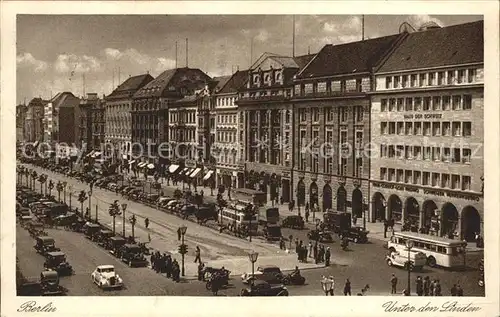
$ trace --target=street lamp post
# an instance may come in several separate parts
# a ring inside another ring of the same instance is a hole
[[[252,277],[251,282],[252,280],[252,286],[254,283],[254,265],[258,258],[259,254],[260,253],[252,251],[248,254],[249,258],[249,259],[252,264]]]
[[[408,273],[407,286],[406,296],[410,296],[411,294],[411,257],[410,259],[411,251],[412,247],[413,249],[414,244],[412,240],[408,239],[406,242],[406,246],[408,250],[408,256],[407,269]]]
[[[92,190],[89,190],[88,192],[89,206],[88,204],[89,217],[89,221],[91,218],[91,202]],[[96,211],[96,224],[98,220],[98,216]],[[82,211],[83,213],[83,210]]]
[[[332,297],[333,295],[333,293],[334,281],[332,277],[323,277],[323,278],[321,281],[321,285],[324,292],[327,297],[329,293]]]
[[[180,227],[181,237],[181,245],[185,246],[184,245],[184,241],[185,235],[187,231],[187,227],[184,225]],[[182,252],[182,270],[181,272],[182,276],[185,276],[185,252]]]
[[[63,182],[62,184],[63,184],[64,200],[64,204],[66,204],[66,190],[67,182]]]
[[[72,189],[73,189],[72,185],[70,185],[68,186],[69,192],[69,208],[71,212],[72,204]]]
[[[121,205],[123,213],[122,228],[122,235],[125,239],[125,224],[126,220],[125,215],[127,207],[127,205],[128,204],[124,203]]]
[[[363,200],[363,207],[362,205],[363,209],[363,229],[366,230],[366,206],[365,208],[366,203],[366,199],[364,197]]]

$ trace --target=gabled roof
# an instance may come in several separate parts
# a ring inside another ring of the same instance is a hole
[[[134,96],[139,97],[146,97],[161,96],[162,92],[168,85],[178,69],[169,69],[160,74],[157,78],[153,80],[136,92]]]
[[[317,54],[307,54],[309,55],[298,56],[294,57],[294,60],[297,65],[298,65],[299,69],[301,69],[305,67]]]
[[[143,74],[136,76],[130,77],[117,87],[107,98],[108,99],[128,97],[130,94],[134,94],[138,90],[143,87],[150,82],[155,79],[149,74]]]
[[[225,84],[219,91],[218,93],[222,94],[229,93],[235,93],[239,90],[238,89],[242,87],[248,79],[248,70],[241,70],[243,71],[238,71],[232,75],[228,81]]]
[[[79,98],[75,96],[70,92],[61,92],[57,94],[48,102],[52,103],[53,108],[58,108],[62,106],[75,106],[79,104]],[[74,103],[66,103],[66,102],[69,98],[73,99]]]
[[[220,91],[232,77],[232,75],[225,75],[227,76],[222,76],[214,77],[212,81],[216,83],[214,86],[215,91]]]
[[[378,72],[387,72],[414,69],[482,62],[484,61],[484,33],[483,29],[484,25],[483,21],[478,21],[441,28],[435,28],[409,34],[406,38],[394,51],[378,70]]]
[[[251,65],[250,70],[254,69],[260,64],[267,58],[271,56],[280,56],[280,55],[273,53],[267,52],[265,52]]]
[[[407,34],[403,33],[361,41],[335,45],[330,44],[323,47],[321,50],[303,70],[299,72],[296,78],[303,79],[314,77],[319,77],[366,72],[371,71],[387,54],[394,45]]]

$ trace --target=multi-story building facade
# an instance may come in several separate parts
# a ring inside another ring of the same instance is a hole
[[[231,76],[221,78],[216,88],[214,96],[214,138],[213,142],[216,160],[216,185],[222,184],[226,187],[230,186],[234,188],[244,187],[244,165],[241,165],[241,154],[243,150],[243,143],[239,143],[238,114],[238,109],[237,105],[238,95],[238,89],[244,85],[248,78],[247,71],[238,71]]]
[[[44,108],[47,101],[43,100],[40,98],[34,98],[29,102],[26,114],[25,123],[25,140],[29,142],[37,142],[43,141],[44,131],[44,127],[43,123],[44,119]]]
[[[293,76],[298,72],[311,60],[314,55],[299,56],[294,58],[265,53],[256,61],[248,71],[246,84],[239,91],[239,99],[237,100],[239,133],[238,142],[245,145],[243,156],[245,164],[245,187],[258,189],[269,194],[269,199],[274,200],[281,196],[284,202],[289,201],[292,195],[292,160],[293,150],[290,144],[292,136],[292,106],[291,101],[293,90]]]
[[[28,107],[24,104],[21,104],[16,106],[16,142],[24,142],[25,140],[25,124]]]
[[[78,141],[78,126],[77,121],[79,117],[79,107],[80,99],[72,94],[71,92],[62,92],[53,97],[44,107],[44,141],[50,143],[56,142],[60,143],[63,142],[71,146]]]
[[[369,157],[364,150],[370,139],[370,98],[372,71],[406,35],[398,34],[379,38],[336,45],[326,45],[294,78],[293,115],[293,140],[294,144],[293,177],[294,198],[299,206],[304,206],[307,202],[311,206],[319,206],[323,211],[333,210],[353,213],[353,218],[361,218],[365,215],[368,201]]]
[[[375,90],[372,95],[371,128],[372,149],[376,149],[378,157],[371,160],[371,219],[393,219],[397,222],[409,222],[417,226],[421,231],[442,235],[453,233],[469,241],[474,240],[474,233],[482,231],[483,215],[483,173],[484,169],[483,142],[484,108],[483,21],[441,28],[434,26],[430,29],[409,34],[375,73]]]
[[[106,106],[105,95],[95,103],[94,103],[91,109],[91,113],[92,119],[91,117],[92,125],[91,123],[92,131],[92,149],[95,151],[105,151],[105,129],[106,121],[105,112]]]
[[[132,151],[134,157],[140,158],[145,162],[159,166],[160,171],[177,171],[177,169],[166,169],[166,166],[176,161],[175,165],[179,166],[180,162],[175,156],[174,148],[168,146],[160,147],[161,142],[166,144],[171,141],[180,143],[179,139],[192,141],[195,145],[197,141],[196,134],[196,112],[191,111],[196,108],[196,104],[188,96],[194,96],[195,91],[204,88],[206,84],[211,81],[210,77],[198,69],[184,68],[178,68],[165,71],[134,94],[131,111],[132,127],[132,141],[134,145]],[[172,114],[182,108],[179,104],[187,104],[187,110],[181,115],[176,113],[175,121],[179,118],[183,120],[181,124],[185,126],[185,120],[189,119],[189,128],[184,135],[176,135],[183,129],[175,127],[175,134],[169,119],[171,107],[177,110],[172,110]],[[195,132],[192,132],[191,124],[194,128]],[[184,151],[182,145],[180,151]],[[184,99],[179,103],[175,102]]]
[[[106,115],[105,143],[112,145],[106,148],[106,155],[114,160],[131,160],[132,129],[131,114],[130,112],[132,107],[133,96],[136,92],[154,79],[151,75],[147,74],[130,77],[117,87],[111,94],[106,97],[105,111]]]
[[[94,146],[93,141],[94,141],[93,132],[93,124],[92,120],[94,116],[93,115],[93,108],[97,106],[98,103],[100,103],[97,93],[88,93],[85,98],[80,98],[79,111],[80,115],[79,120],[79,139],[80,143],[78,145],[80,148],[87,152],[94,150]]]

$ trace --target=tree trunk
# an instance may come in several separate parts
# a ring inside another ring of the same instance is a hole
[[[117,216],[113,216],[113,234],[115,234],[115,217]]]

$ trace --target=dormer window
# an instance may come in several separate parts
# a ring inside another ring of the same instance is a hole
[[[278,73],[276,75],[276,81],[280,81],[281,79],[281,75],[282,74]]]
[[[265,74],[265,82],[269,82],[270,77],[268,73],[266,76]]]

